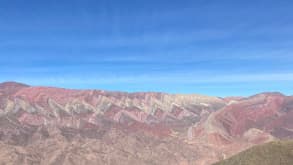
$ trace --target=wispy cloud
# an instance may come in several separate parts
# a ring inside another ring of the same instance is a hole
[[[150,47],[168,45],[178,45],[178,42],[185,44],[193,42],[208,41],[222,39],[233,35],[233,31],[224,29],[210,29],[186,30],[184,31],[170,31],[172,30],[161,32],[148,32],[140,33],[136,35],[127,35],[125,34],[112,36],[108,35],[93,35],[86,38],[80,37],[73,38],[66,36],[63,38],[60,36],[58,37],[62,39],[56,40],[54,36],[48,36],[44,39],[37,36],[33,36],[34,40],[28,42],[25,40],[15,40],[11,39],[7,40],[1,43],[1,47],[8,46],[22,46],[37,47],[41,46],[46,47],[64,47],[62,48],[71,47],[96,48],[112,48],[119,47],[142,46],[148,46]]]
[[[89,76],[91,77],[83,76],[58,76],[46,77],[26,77],[18,78],[17,81],[25,82],[31,84],[36,85],[49,84],[58,86],[59,85],[65,86],[69,84],[82,85],[92,84],[91,85],[107,84],[111,85],[116,84],[144,84],[148,83],[155,84],[193,84],[212,83],[216,84],[225,83],[238,83],[269,82],[279,82],[288,81],[293,82],[293,73],[272,73],[238,74],[224,74],[214,75],[210,74],[206,75],[202,75],[190,73],[185,74],[169,74],[161,75],[162,74],[147,75],[120,76],[116,75],[108,76],[103,75],[97,76]]]

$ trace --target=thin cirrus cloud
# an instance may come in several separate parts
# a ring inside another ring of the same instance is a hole
[[[52,47],[56,48],[60,47],[67,48],[73,47],[94,48],[100,48],[98,47],[107,48],[114,48],[121,47],[138,46],[149,47],[169,45],[178,45],[178,41],[180,41],[181,45],[189,43],[204,41],[208,41],[217,40],[229,37],[233,35],[232,31],[217,29],[202,29],[202,30],[179,32],[162,32],[164,33],[150,32],[142,33],[137,35],[117,36],[93,36],[86,38],[76,36],[78,37],[63,36],[63,39],[58,40],[57,41],[55,37],[41,38],[37,36],[31,38],[33,38],[31,42],[27,42],[26,40],[16,39],[9,39],[1,43],[1,47],[13,46],[28,47],[40,47],[38,46],[47,47]]]
[[[182,31],[178,31],[150,32],[145,32],[133,35],[129,34],[129,35],[122,34],[122,35],[107,36],[103,35],[92,35],[84,38],[84,35],[74,36],[59,34],[57,40],[53,33],[46,37],[30,36],[31,41],[27,43],[27,39],[20,39],[12,34],[4,41],[2,41],[0,46],[3,48],[11,46],[18,47],[51,47],[56,48],[60,47],[67,48],[75,48],[73,47],[82,48],[104,48],[131,47],[157,47],[169,45],[182,45],[180,46],[191,44],[195,45],[205,41],[208,42],[215,42],[227,39],[242,39],[235,42],[242,45],[252,43],[251,38],[258,37],[262,38],[268,34],[273,35],[279,35],[279,39],[275,38],[274,40],[266,40],[259,43],[255,41],[256,46],[260,44],[265,46],[276,45],[291,46],[292,42],[289,37],[293,35],[292,31],[288,31],[288,27],[293,27],[287,24],[287,28],[281,27],[270,28],[264,27],[255,27],[248,29],[245,27],[226,28],[194,29],[196,30],[188,29],[182,29]],[[280,41],[279,45],[276,41]],[[232,45],[236,43],[229,43]]]
[[[69,84],[109,84],[114,85],[112,84],[127,83],[131,84],[152,83],[157,83],[162,84],[166,83],[177,84],[188,84],[211,83],[243,83],[248,82],[246,83],[257,82],[277,82],[288,81],[293,82],[293,73],[266,73],[244,74],[230,74],[232,75],[225,74],[221,74],[215,75],[209,74],[205,75],[196,73],[182,73],[176,75],[172,74],[168,74],[162,75],[163,74],[143,75],[122,76],[116,75],[98,75],[94,76],[94,75],[84,77],[82,76],[58,76],[31,78],[19,78],[19,82],[20,81],[26,82],[30,84],[58,84],[63,86]]]

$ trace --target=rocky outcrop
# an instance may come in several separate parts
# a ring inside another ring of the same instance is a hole
[[[222,152],[227,156],[232,155],[251,146],[271,141],[277,139],[288,139],[292,138],[293,132],[293,119],[292,112],[293,114],[292,102],[293,97],[285,96],[279,93],[264,93],[246,98],[238,99],[234,102],[229,104],[215,112],[209,115],[207,119],[202,121],[195,126],[192,127],[193,141],[209,144],[213,148],[217,148],[221,147]]]

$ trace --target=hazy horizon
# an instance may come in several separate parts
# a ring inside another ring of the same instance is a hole
[[[293,57],[292,53],[293,45],[292,1],[277,1],[251,0],[239,2],[230,0],[218,1],[213,0],[183,1],[177,0],[173,1],[159,0],[142,1],[128,0],[123,1],[113,0],[107,1],[81,0],[23,1],[19,0],[12,2],[8,0],[1,0],[0,5],[0,82],[14,81],[32,85],[49,86],[78,89],[98,89],[133,92],[140,91],[154,91],[172,93],[196,93],[217,96],[247,96],[262,92],[275,91],[289,95],[293,95]]]

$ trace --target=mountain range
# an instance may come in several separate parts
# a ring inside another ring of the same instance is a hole
[[[126,165],[131,164],[150,165],[208,165],[230,157],[253,146],[276,140],[293,139],[293,96],[286,96],[280,93],[262,93],[248,97],[215,97],[193,94],[174,94],[150,92],[141,92],[133,93],[98,90],[79,90],[49,87],[31,86],[14,82],[5,82],[0,84],[0,163],[5,164],[34,164],[51,165],[55,164],[74,165],[89,164]]]

